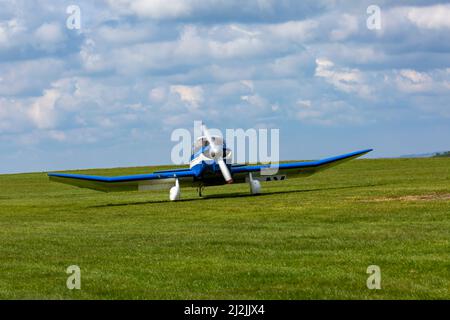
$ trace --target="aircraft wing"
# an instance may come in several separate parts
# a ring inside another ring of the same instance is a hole
[[[231,171],[235,180],[242,180],[248,173],[252,172],[254,177],[262,181],[271,181],[270,175],[271,176],[277,175],[280,179],[278,180],[283,180],[287,177],[307,176],[359,157],[371,152],[374,149],[368,149],[341,155],[320,160],[299,162],[286,163],[278,164],[278,171],[276,168],[270,169],[270,165],[266,164],[262,165],[244,165],[232,166]]]
[[[156,173],[110,177],[78,174],[48,173],[49,178],[51,181],[58,182],[75,186],[82,188],[87,188],[105,192],[124,191],[142,191],[153,190],[170,189],[175,183],[175,179],[178,178],[181,185],[186,184],[191,184],[195,175],[191,170],[178,170],[176,169],[172,171],[154,172]]]

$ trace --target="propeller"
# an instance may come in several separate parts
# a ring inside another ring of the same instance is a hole
[[[223,153],[223,145],[217,145],[214,140],[215,140],[210,134],[206,126],[202,124],[202,130],[210,146],[210,150],[209,154],[218,164],[222,174],[225,180],[228,184],[232,183],[233,181],[231,174],[224,160]]]

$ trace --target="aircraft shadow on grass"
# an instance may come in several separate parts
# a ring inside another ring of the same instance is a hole
[[[368,184],[364,185],[356,185],[337,187],[318,188],[314,189],[296,190],[279,191],[267,192],[258,194],[258,197],[261,197],[279,194],[303,193],[314,192],[326,191],[331,190],[339,190],[371,187],[380,186],[380,184]],[[201,198],[181,199],[178,202],[204,201],[217,199],[238,198],[244,198],[253,196],[250,194],[236,192],[235,193],[219,194],[206,195]],[[115,207],[126,206],[143,205],[165,203],[170,203],[166,200],[150,200],[148,201],[127,202],[121,203],[115,203],[92,206],[87,207],[90,208],[98,208]]]

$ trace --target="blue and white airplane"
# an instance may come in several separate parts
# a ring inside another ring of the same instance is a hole
[[[208,129],[203,125],[203,136],[199,137],[193,145],[191,159],[189,168],[160,171],[145,174],[111,177],[75,174],[53,173],[48,173],[49,179],[53,181],[90,189],[106,192],[123,191],[145,191],[166,189],[170,190],[168,198],[172,201],[179,200],[181,195],[181,187],[192,187],[197,188],[199,196],[202,196],[203,187],[235,183],[248,183],[250,187],[250,194],[261,194],[261,186],[260,181],[282,181],[288,178],[305,177],[361,156],[373,150],[371,149],[363,150],[315,161],[284,163],[278,163],[276,172],[272,171],[271,165],[267,164],[257,165],[250,165],[228,164],[231,153],[222,137],[210,135]]]

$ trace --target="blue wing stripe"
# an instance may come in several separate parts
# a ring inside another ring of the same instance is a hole
[[[119,182],[126,182],[146,180],[164,179],[168,178],[181,177],[192,177],[196,175],[190,170],[188,171],[174,172],[170,172],[154,174],[145,174],[124,176],[110,177],[89,175],[75,174],[51,173],[48,174],[49,177],[54,177],[75,179],[91,181],[104,182],[112,183]]]

